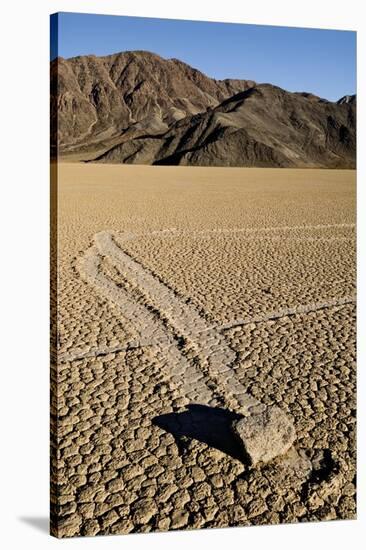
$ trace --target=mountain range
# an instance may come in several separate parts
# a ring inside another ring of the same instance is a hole
[[[330,168],[356,168],[356,95],[347,95],[333,103],[309,93],[290,92],[270,84],[259,84],[251,80],[213,79],[177,59],[166,59],[147,51],[129,51],[102,57],[91,55],[66,59],[58,57],[51,62],[51,155],[58,153],[61,157],[108,163],[207,166],[309,167]]]

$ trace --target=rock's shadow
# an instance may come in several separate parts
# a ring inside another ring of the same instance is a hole
[[[205,405],[191,404],[186,407],[187,410],[180,413],[170,413],[157,416],[152,420],[153,424],[172,434],[180,451],[184,450],[184,438],[193,438],[219,450],[231,456],[236,459],[246,462],[246,458],[240,443],[236,438],[231,429],[232,422],[241,418],[241,415],[232,412],[225,409],[209,407]]]

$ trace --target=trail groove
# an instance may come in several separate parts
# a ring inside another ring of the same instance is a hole
[[[97,292],[109,300],[120,309],[123,315],[135,328],[137,338],[154,343],[151,350],[171,376],[173,381],[181,386],[187,398],[205,404],[217,404],[217,397],[230,402],[241,409],[244,414],[249,414],[251,408],[260,406],[259,402],[247,394],[244,387],[237,381],[230,367],[236,359],[236,354],[230,347],[224,336],[218,328],[209,324],[194,307],[183,302],[174,292],[146,270],[119,247],[110,233],[105,231],[95,235],[93,244],[79,261],[78,267],[83,278],[95,288]],[[138,301],[134,298],[132,293],[106,275],[101,268],[101,258],[107,257],[109,262],[117,268],[122,278],[128,281],[142,298]],[[189,361],[185,355],[193,350],[198,361]],[[148,307],[151,303],[155,306],[156,314]],[[212,392],[212,386],[217,390]]]
[[[171,288],[122,249],[123,242],[135,239],[141,235],[130,233],[118,234],[118,244],[111,232],[103,231],[94,236],[94,243],[77,262],[81,276],[101,295],[110,301],[134,327],[136,339],[123,346],[93,350],[78,350],[60,355],[59,360],[63,362],[125,351],[140,347],[148,347],[154,356],[163,366],[167,374],[181,389],[187,399],[209,404],[217,404],[218,400],[226,400],[247,415],[253,407],[260,410],[262,406],[257,400],[247,394],[245,389],[235,376],[232,368],[238,356],[225,337],[225,330],[244,325],[269,321],[296,314],[309,312],[354,302],[356,298],[352,295],[283,309],[252,317],[237,319],[222,325],[214,325],[206,320],[193,304],[187,303]],[[244,228],[198,231],[196,235],[238,233],[253,233],[332,228],[353,228],[355,224],[330,224],[311,226],[284,226],[261,228]],[[149,234],[167,237],[187,233],[173,229],[154,231]],[[115,270],[118,275],[118,282],[103,271],[103,261],[107,261]]]

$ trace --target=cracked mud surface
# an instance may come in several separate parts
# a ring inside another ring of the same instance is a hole
[[[52,422],[54,426],[52,472],[52,530],[58,537],[190,528],[279,523],[355,517],[355,423],[356,407],[355,352],[355,179],[353,171],[189,168],[59,164],[58,329],[52,369]],[[230,428],[232,422],[250,410],[274,405],[278,406],[294,420],[297,437],[293,449],[270,463],[250,466]]]

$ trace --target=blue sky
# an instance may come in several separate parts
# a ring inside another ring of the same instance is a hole
[[[210,76],[218,79],[229,78],[251,79],[260,83],[269,82],[291,91],[306,91],[334,101],[347,94],[356,93],[356,33],[352,31],[342,31],[190,21],[102,15],[59,13],[58,37],[51,21],[51,59],[58,55],[66,58],[86,54],[104,55],[127,50],[148,50],[167,58],[178,58]]]

